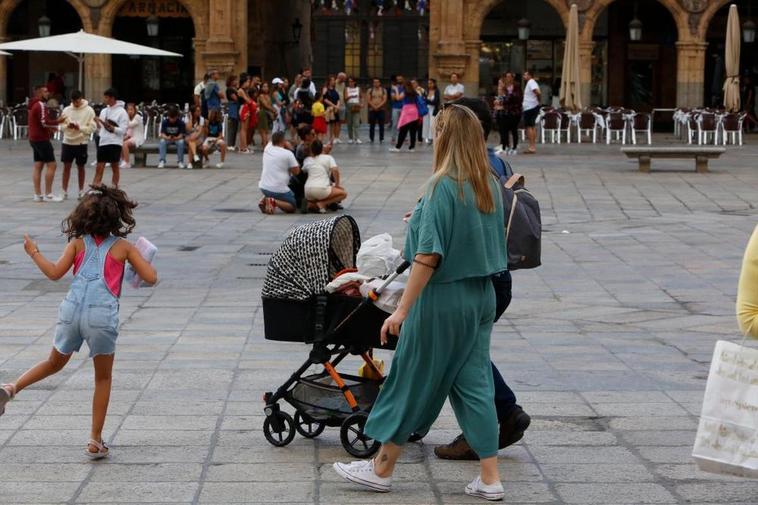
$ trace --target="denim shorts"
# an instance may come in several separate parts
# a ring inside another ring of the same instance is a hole
[[[281,193],[277,192],[273,192],[262,188],[260,188],[264,196],[273,198],[277,200],[286,202],[290,204],[294,207],[297,207],[297,203],[296,200],[295,195],[290,189],[286,192]]]
[[[59,308],[58,321],[55,332],[54,345],[55,349],[62,354],[67,355],[80,350],[82,343],[86,341],[90,350],[89,357],[114,354],[116,346],[119,308],[118,303],[106,302],[95,304],[89,303],[84,306],[73,296],[69,295],[64,299]]]

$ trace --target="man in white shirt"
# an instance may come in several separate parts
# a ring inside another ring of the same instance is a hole
[[[529,71],[524,71],[523,78],[525,82],[522,105],[524,122],[529,146],[526,154],[532,154],[536,153],[536,130],[535,126],[537,117],[539,113],[541,92],[538,84]]]
[[[117,91],[113,88],[109,88],[104,93],[103,103],[107,106],[101,110],[100,115],[94,119],[99,128],[99,141],[97,151],[97,164],[93,185],[101,184],[106,164],[110,164],[112,169],[112,186],[118,187],[120,179],[119,163],[122,155],[123,139],[127,131],[129,119],[123,101],[117,99]]]
[[[210,78],[210,73],[205,73],[202,81],[197,84],[194,89],[193,97],[195,106],[201,106],[203,92],[207,83]]]
[[[454,72],[450,77],[450,83],[445,89],[443,98],[445,103],[450,103],[456,101],[464,96],[465,89],[463,84],[459,83],[459,78],[458,74]]]
[[[287,213],[295,213],[297,206],[295,195],[289,187],[290,176],[300,174],[300,167],[286,139],[285,132],[280,131],[273,133],[271,142],[265,148],[263,154],[261,178],[259,182],[259,188],[264,196],[259,203],[259,207],[262,212],[268,214],[273,214],[277,207]]]

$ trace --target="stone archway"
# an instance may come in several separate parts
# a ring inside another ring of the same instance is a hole
[[[17,8],[24,0],[0,0],[0,42],[4,42],[8,40],[8,24],[12,15]],[[70,5],[79,17],[82,28],[86,31],[93,32],[93,27],[90,8],[85,4],[83,0],[66,0],[66,3]],[[6,77],[8,73],[7,57],[0,57],[0,100],[4,101],[9,99],[9,93],[7,89]]]

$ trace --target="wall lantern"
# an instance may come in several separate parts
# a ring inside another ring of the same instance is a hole
[[[755,41],[756,31],[756,24],[751,20],[749,19],[743,23],[742,29],[743,41],[746,43],[752,43]]]
[[[642,23],[639,19],[637,14],[638,10],[638,4],[639,3],[635,2],[634,7],[634,16],[628,25],[629,29],[629,36],[630,40],[635,42],[641,40],[642,36]]]
[[[50,18],[44,15],[38,19],[38,31],[40,37],[49,37],[51,33],[51,22]]]
[[[531,22],[526,18],[522,18],[517,22],[518,38],[524,41],[529,39],[530,33]]]
[[[146,21],[147,32],[149,37],[157,37],[159,33],[159,18],[153,15],[149,16]]]

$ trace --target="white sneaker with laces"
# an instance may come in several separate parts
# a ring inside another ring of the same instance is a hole
[[[59,196],[52,193],[51,193],[44,197],[45,202],[54,202],[58,203],[63,201],[63,198]]]
[[[467,485],[465,489],[465,493],[470,496],[479,497],[489,501],[501,501],[504,497],[504,489],[501,482],[496,482],[498,483],[488,485],[483,483],[480,476],[477,476],[477,478]]]
[[[355,461],[349,464],[336,462],[332,465],[336,473],[351,482],[371,489],[378,492],[390,492],[392,478],[383,478],[378,476],[374,470],[374,460],[365,460]]]
[[[43,202],[44,200],[44,199],[43,195],[35,194],[33,197],[33,201],[36,202]]]
[[[165,168],[165,161],[161,161],[163,160],[159,161],[158,166],[157,168],[161,169]]]

